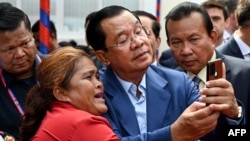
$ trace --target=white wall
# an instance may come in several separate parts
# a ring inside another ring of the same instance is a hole
[[[157,1],[156,3],[157,0],[139,0],[139,9],[144,10],[153,14],[154,15],[156,15],[156,5]]]

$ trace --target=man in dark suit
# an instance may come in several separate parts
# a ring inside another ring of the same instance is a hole
[[[249,35],[250,27],[250,23],[249,25],[250,19],[249,17],[250,13],[250,2],[247,0],[241,0],[236,10],[237,14],[238,30],[236,30],[231,39],[225,44],[217,49],[220,53],[236,57],[244,59],[248,61],[250,61],[250,33]]]
[[[239,58],[244,59],[244,57],[240,49],[240,47],[237,43],[234,36],[238,36],[237,35],[233,35],[225,44],[215,49],[219,52],[225,55],[227,55]]]
[[[19,129],[22,117],[24,113],[24,107],[25,101],[27,94],[31,87],[37,84],[35,73],[41,59],[36,53],[37,50],[30,26],[30,21],[28,17],[24,12],[19,9],[15,7],[0,3],[0,8],[0,71],[0,141],[2,137],[6,140],[19,140]]]
[[[174,70],[152,65],[153,53],[150,41],[148,37],[149,31],[143,27],[139,19],[126,8],[118,6],[108,6],[97,12],[95,16],[91,19],[87,29],[87,40],[96,52],[97,58],[101,60],[108,67],[100,72],[100,78],[104,85],[105,89],[104,95],[105,101],[109,109],[105,117],[109,120],[115,133],[124,140],[136,141],[141,140],[155,140],[159,141],[174,140],[194,140],[205,135],[214,129],[218,123],[237,124],[243,119],[239,116],[238,105],[235,98],[232,87],[229,82],[224,79],[210,81],[209,87],[205,89],[199,94],[195,86],[185,73]],[[214,130],[213,137],[219,135],[218,130]],[[200,98],[200,95],[209,95],[209,97],[204,96]],[[219,90],[215,92],[214,89],[219,87]],[[207,107],[205,103],[211,103]],[[216,140],[220,140],[218,137]]]
[[[174,69],[178,67],[178,65],[175,59],[172,54],[171,50],[170,49],[166,49],[168,50],[163,51],[159,59],[159,64],[165,67],[172,68]]]
[[[161,27],[159,22],[157,20],[155,16],[148,12],[140,10],[135,10],[137,11],[131,11],[139,17],[142,24],[142,25],[147,27],[149,31],[150,34],[148,36],[150,40],[153,52],[153,64],[155,65],[159,65],[158,61],[158,57],[159,47],[161,43],[160,31]]]
[[[226,79],[231,82],[234,88],[236,98],[242,102],[246,110],[247,124],[250,120],[249,112],[250,87],[250,64],[244,60],[233,57],[227,56],[223,56],[214,50],[215,43],[217,38],[217,31],[213,30],[213,26],[211,21],[207,13],[201,7],[192,5],[191,8],[180,7],[172,12],[166,17],[166,21],[165,25],[166,33],[168,39],[167,42],[172,52],[174,57],[181,68],[185,70],[191,79],[197,77],[201,80],[198,85],[200,89],[204,88],[207,80],[206,77],[207,72],[206,67],[208,61],[217,59],[218,58],[222,58],[225,65],[226,71]]]

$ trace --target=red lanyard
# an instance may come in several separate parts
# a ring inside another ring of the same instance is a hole
[[[0,73],[1,80],[4,86],[7,90],[8,94],[10,97],[12,101],[16,107],[19,113],[22,115],[24,114],[24,112],[20,104],[16,98],[14,94],[10,88],[7,88],[6,82],[2,73],[2,69],[1,68]]]
[[[6,82],[2,73],[2,69],[0,69],[0,74],[1,80],[4,86],[7,90],[8,94],[9,95],[11,99],[18,111],[21,115],[24,115],[24,112],[19,102],[10,88],[7,88]],[[36,57],[37,58],[40,63],[41,61],[41,60],[39,56],[37,54]]]

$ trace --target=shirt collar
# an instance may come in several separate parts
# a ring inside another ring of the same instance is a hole
[[[152,65],[156,65],[157,67],[158,63],[156,59],[152,64]]]
[[[206,76],[207,72],[205,71],[207,71],[207,67],[206,66],[196,75],[191,72],[187,72],[187,73],[190,78],[191,79],[192,79],[196,76],[198,76],[204,84],[207,80]],[[212,57],[209,61],[215,60],[216,58],[216,54],[214,50]]]
[[[234,38],[239,47],[239,48],[241,51],[243,55],[243,56],[249,54],[250,52],[250,48],[237,34],[237,30],[233,35]]]
[[[130,87],[133,85],[136,85],[128,81],[126,81],[122,79],[114,72],[115,75],[119,81],[126,92],[128,95]],[[146,77],[145,76],[147,75],[144,74],[141,81],[139,85],[139,89],[141,87],[145,89],[146,89]],[[142,93],[143,95],[145,94],[143,93]]]

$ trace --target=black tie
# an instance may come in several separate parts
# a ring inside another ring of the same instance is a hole
[[[201,79],[199,79],[196,75],[192,80],[197,88],[198,90],[199,88],[199,82],[200,84]]]

